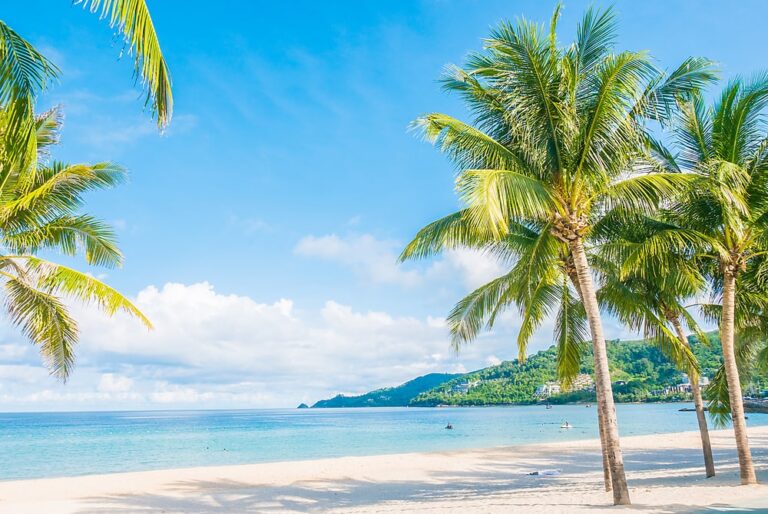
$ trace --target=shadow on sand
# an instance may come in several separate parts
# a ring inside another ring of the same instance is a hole
[[[349,476],[328,480],[299,481],[279,486],[228,480],[206,481],[179,481],[165,488],[164,494],[91,497],[87,502],[95,507],[78,510],[80,514],[130,513],[155,512],[178,513],[322,512],[330,510],[380,510],[390,512],[482,512],[486,510],[524,512],[546,508],[550,512],[566,512],[587,507],[597,510],[611,509],[610,496],[606,494],[604,504],[587,506],[577,501],[584,489],[599,490],[602,479],[599,456],[566,452],[557,460],[521,456],[510,463],[510,449],[485,452],[482,465],[466,471],[434,472],[425,480],[393,480],[372,482]],[[735,450],[715,450],[719,476],[709,480],[703,479],[700,450],[678,450],[671,452],[660,448],[652,451],[625,450],[625,460],[631,490],[651,490],[657,487],[705,485],[712,487],[723,487],[722,504],[712,505],[704,510],[683,505],[633,505],[633,512],[765,512],[765,506],[738,510],[729,509],[727,502],[737,494],[738,470]],[[755,462],[759,465],[761,482],[768,482],[768,437],[752,438]],[[529,477],[524,471],[555,466],[568,471],[557,477]],[[559,498],[573,498],[558,504],[542,504],[539,494],[554,489],[563,494]],[[589,479],[576,481],[572,477],[582,474]],[[665,476],[664,470],[674,470],[674,476]]]

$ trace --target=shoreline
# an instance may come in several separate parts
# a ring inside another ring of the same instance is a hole
[[[584,512],[612,505],[610,494],[603,491],[599,441],[587,439],[526,445],[424,453],[412,453],[253,464],[185,468],[71,477],[0,481],[0,513],[35,513],[180,512],[381,512],[419,512],[425,510],[467,512],[506,512],[517,507],[529,512]],[[697,431],[624,437],[622,441],[629,485],[635,507],[647,512],[696,512],[708,506],[768,508],[768,484],[751,487],[739,486],[737,460],[731,430],[711,431],[718,476],[712,479],[704,479]],[[758,475],[763,483],[768,482],[768,426],[759,426],[748,429]],[[560,469],[559,477],[535,477],[526,473],[546,469]]]

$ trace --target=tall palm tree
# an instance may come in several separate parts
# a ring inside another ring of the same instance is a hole
[[[652,173],[645,154],[645,130],[639,120],[645,117],[656,118],[673,106],[676,96],[683,90],[698,87],[712,78],[710,63],[692,58],[669,88],[657,87],[659,75],[644,52],[614,52],[615,22],[613,11],[588,10],[578,28],[576,41],[567,48],[560,47],[555,33],[560,8],[556,9],[547,34],[542,26],[522,20],[515,25],[502,22],[485,42],[485,52],[470,56],[465,69],[453,68],[444,86],[461,93],[475,113],[475,127],[442,114],[429,114],[416,121],[428,139],[436,144],[458,165],[457,190],[466,207],[461,215],[475,231],[500,239],[522,227],[540,227],[527,277],[553,277],[565,254],[570,256],[592,338],[598,406],[604,429],[603,447],[608,456],[615,505],[630,503],[620,446],[601,318],[585,244],[592,228],[606,210],[620,207],[630,210],[653,211],[660,200],[682,189],[691,179],[680,173]],[[548,294],[549,281],[529,280],[523,301],[533,306],[539,304],[529,299]],[[543,319],[543,313],[533,312],[523,319],[524,331]]]
[[[69,164],[48,160],[49,147],[58,141],[60,115],[54,110],[37,117],[34,125],[38,158],[31,167],[20,168],[20,163],[3,154],[0,164],[4,172],[0,186],[0,243],[4,251],[0,255],[0,280],[8,316],[37,347],[52,373],[63,380],[69,376],[74,362],[74,346],[78,338],[78,325],[70,315],[65,302],[67,298],[97,306],[110,315],[118,311],[124,311],[151,327],[149,320],[127,299],[111,287],[87,274],[38,257],[40,250],[55,250],[67,255],[83,255],[88,264],[111,267],[121,265],[122,259],[111,228],[101,220],[79,212],[85,192],[115,186],[125,175],[123,169],[111,163],[83,164]],[[7,111],[0,111],[0,135],[4,135],[11,121]]]
[[[768,248],[768,126],[765,116],[768,105],[768,75],[759,75],[751,80],[738,78],[727,84],[715,105],[708,106],[698,92],[683,102],[678,119],[673,128],[674,142],[681,153],[677,156],[669,155],[668,164],[670,169],[686,170],[694,179],[688,192],[669,211],[666,217],[676,225],[657,234],[638,247],[634,257],[638,260],[653,255],[662,255],[671,248],[705,248],[697,253],[697,263],[710,275],[712,290],[720,301],[720,333],[731,413],[740,465],[740,477],[743,484],[757,483],[747,436],[735,343],[740,279],[750,267],[764,264]]]
[[[602,236],[609,241],[600,247],[599,254],[593,260],[594,266],[599,269],[601,286],[598,292],[598,299],[603,308],[633,330],[642,331],[646,338],[650,338],[677,367],[689,376],[700,435],[707,479],[716,475],[699,377],[698,365],[683,327],[683,322],[704,342],[709,341],[684,304],[701,294],[705,288],[705,278],[693,263],[690,254],[665,253],[663,263],[658,260],[642,262],[642,269],[635,263],[627,270],[621,270],[625,256],[659,230],[664,230],[670,226],[659,220],[637,217],[630,223],[621,224],[617,233],[614,226]],[[602,223],[603,227],[610,227],[610,223]]]

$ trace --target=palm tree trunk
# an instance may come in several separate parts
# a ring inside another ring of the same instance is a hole
[[[602,464],[604,479],[604,487],[606,492],[610,492],[612,490],[610,466],[609,464],[607,448],[605,440],[605,421],[601,410],[597,408],[598,419],[599,437],[601,445]],[[582,302],[584,301],[577,273],[569,271],[568,275]]]
[[[591,272],[581,238],[570,241],[570,246],[578,276],[582,298],[589,323],[592,339],[595,370],[597,403],[604,421],[604,448],[607,453],[612,485],[614,505],[626,505],[631,503],[626,480],[619,438],[618,427],[610,377],[607,354],[598,304],[592,280]]]
[[[702,445],[706,477],[709,478],[715,476],[715,470],[710,440],[701,391],[699,383],[699,375],[696,369],[692,367],[689,371],[689,375],[693,396]],[[681,325],[679,318],[675,317],[671,320],[680,341],[684,346],[690,348],[690,345]]]
[[[610,465],[609,461],[605,436],[606,428],[601,409],[598,408],[598,423],[601,446],[602,462],[604,481],[604,487],[606,492],[610,492],[612,489]]]
[[[757,482],[748,441],[743,405],[742,393],[734,346],[735,316],[735,276],[733,272],[726,270],[724,274],[721,327],[720,326],[723,356],[728,388],[732,419],[739,461],[741,484],[756,484]]]

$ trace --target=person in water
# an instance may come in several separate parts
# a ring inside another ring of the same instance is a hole
[[[454,428],[452,424],[450,422],[446,425],[445,429],[452,430]]]

